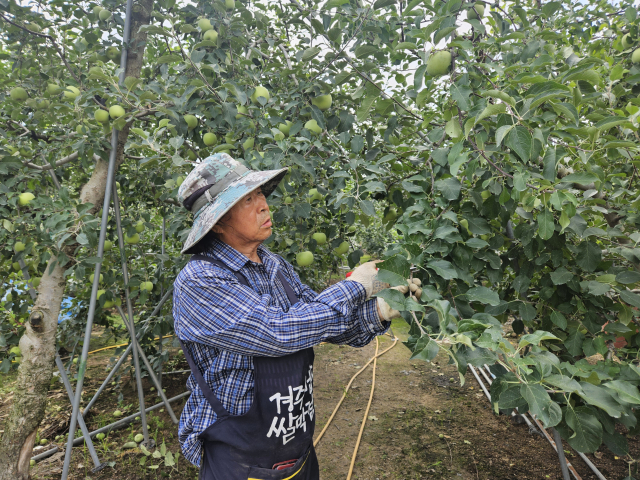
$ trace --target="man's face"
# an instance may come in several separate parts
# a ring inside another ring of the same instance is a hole
[[[271,235],[272,229],[269,207],[266,201],[266,197],[262,192],[260,186],[257,189],[246,195],[232,207],[232,208],[220,221],[213,229],[218,233],[222,233],[223,236],[243,243],[260,242],[264,241]],[[219,226],[221,232],[215,228]]]

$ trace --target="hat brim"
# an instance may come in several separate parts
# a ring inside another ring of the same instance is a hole
[[[190,251],[211,229],[239,200],[252,191],[261,186],[265,196],[269,196],[275,189],[287,172],[289,168],[284,168],[277,170],[255,171],[250,171],[236,181],[232,183],[215,197],[214,201],[204,206],[195,214],[193,226],[185,242],[181,253],[192,253]]]

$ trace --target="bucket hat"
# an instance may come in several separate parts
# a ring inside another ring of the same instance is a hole
[[[193,225],[185,242],[181,253],[192,253],[191,250],[232,207],[243,197],[260,186],[265,196],[269,196],[277,186],[287,172],[287,168],[275,170],[255,171],[248,168],[225,153],[216,153],[206,158],[191,171],[180,186],[178,194],[178,201],[188,210],[194,213]]]

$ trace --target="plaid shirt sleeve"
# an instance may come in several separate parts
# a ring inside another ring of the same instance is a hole
[[[351,318],[350,327],[340,334],[327,338],[326,341],[336,344],[347,345],[354,347],[363,347],[370,343],[376,336],[384,334],[390,326],[390,322],[381,320],[378,314],[376,299],[370,299],[359,305],[352,311]],[[285,273],[301,301],[313,302],[319,295],[308,286],[302,283],[299,277],[291,265],[281,259],[281,265],[285,268]],[[339,283],[349,284],[357,282],[344,281]]]
[[[253,290],[239,283],[234,275],[216,266],[200,270],[197,276],[187,275],[180,279],[181,294],[179,300],[181,322],[176,322],[176,331],[183,341],[195,342],[248,356],[282,356],[304,349],[354,330],[354,323],[363,323],[358,315],[358,307],[365,301],[365,291],[363,286],[355,282],[340,282],[311,297],[312,290],[302,285],[297,277],[296,293],[303,289],[302,300],[285,311],[270,299],[270,295],[259,295]]]

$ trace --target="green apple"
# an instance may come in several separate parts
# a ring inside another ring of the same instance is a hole
[[[194,161],[197,159],[197,155],[196,154],[193,150],[189,149],[187,153],[187,157],[190,161]]]
[[[9,350],[9,354],[13,354],[16,356],[22,356],[21,350],[19,346],[14,346]]]
[[[47,445],[49,443],[47,439],[41,439],[40,441],[40,445]]]
[[[18,200],[19,205],[24,206],[28,205],[35,197],[32,193],[28,192],[26,192],[19,195]]]
[[[292,122],[287,120],[286,123],[282,123],[278,124],[278,129],[287,136],[289,136],[290,129],[293,124]]]
[[[634,44],[635,43],[629,34],[625,34],[622,38],[621,43],[623,47],[623,49],[627,49],[632,47]]]
[[[356,227],[357,226],[353,225],[348,228],[348,230],[351,234],[352,233],[356,231]]]
[[[122,412],[119,410],[117,410],[113,412],[113,416],[118,417],[122,416]]]
[[[8,293],[5,298],[6,303],[7,302],[11,302],[13,301],[13,297],[11,293]]]
[[[317,232],[312,235],[312,238],[316,241],[318,245],[323,245],[327,242],[327,238],[325,233],[321,232]]]
[[[39,285],[41,281],[41,278],[37,277],[31,279],[31,283],[34,288],[38,288]]]
[[[110,60],[114,61],[119,60],[121,56],[121,52],[119,48],[114,46],[111,46],[106,49],[106,57]]]
[[[13,262],[12,265],[12,269],[15,271],[20,271],[21,269],[19,262]]]
[[[112,119],[116,119],[121,117],[125,115],[125,111],[123,107],[119,105],[114,105],[109,108],[109,115]]]
[[[371,260],[371,256],[369,255],[362,255],[360,259],[360,263],[365,263]]]
[[[24,251],[26,246],[25,245],[23,242],[19,241],[14,244],[14,249],[15,253],[18,253]]]
[[[65,90],[64,91],[64,97],[70,100],[74,100],[79,96],[81,92],[80,91],[77,87],[73,86],[67,86]]]
[[[218,32],[214,30],[210,30],[206,31],[203,36],[203,40],[208,41],[210,41],[214,43],[217,43],[218,37]]]
[[[325,95],[321,95],[317,97],[316,97],[312,100],[312,104],[316,106],[322,111],[324,111],[330,108],[332,104],[332,96],[329,94]]]
[[[311,119],[305,123],[304,128],[305,128],[311,132],[316,135],[320,134],[322,132],[322,128],[318,125],[315,119]]]
[[[92,75],[96,76],[104,74],[103,73],[103,69],[97,66],[94,66],[89,69],[89,74]]]
[[[77,357],[75,358],[74,358],[72,362],[73,364],[77,364],[78,362],[78,357]]]
[[[255,139],[252,137],[250,138],[249,138],[243,142],[242,146],[244,150],[249,150],[253,148],[255,143]]]
[[[441,76],[447,74],[451,66],[452,57],[450,51],[439,51],[432,54],[428,59],[427,64],[426,71],[428,75],[433,76]]]
[[[138,434],[134,437],[134,441],[138,443],[142,442],[144,440],[144,436],[142,434]]]
[[[126,235],[124,239],[126,244],[138,244],[140,241],[140,237],[138,233],[137,233],[130,237]]]
[[[101,11],[104,10],[102,6],[97,5],[93,7],[92,11],[94,15],[98,16]]]
[[[341,242],[339,246],[334,249],[334,252],[338,255],[342,255],[346,253],[349,249],[350,244],[348,242],[344,241],[342,242]]]
[[[299,252],[296,256],[296,261],[299,266],[303,267],[308,266],[312,264],[314,260],[314,256],[312,252],[308,251],[302,251],[304,252]]]
[[[491,195],[491,192],[485,190],[481,192],[481,198],[484,200],[488,199]]]
[[[199,27],[203,33],[211,30],[213,27],[209,19],[207,18],[202,18],[197,21],[198,28]]]
[[[100,123],[104,123],[108,121],[110,116],[110,112],[107,111],[102,109],[96,109],[94,113],[94,117],[96,121]]]
[[[481,3],[477,3],[472,7],[474,8],[469,8],[467,11],[467,19],[475,19],[482,18],[484,15],[485,6]],[[475,12],[474,10],[475,7]]]
[[[62,90],[62,88],[56,84],[52,83],[51,83],[47,85],[46,91],[51,95],[55,95],[59,94]]]
[[[95,274],[91,274],[90,277],[90,282],[93,282],[95,277]],[[101,284],[103,281],[103,274],[100,274],[99,280]]]
[[[280,131],[274,135],[274,139],[277,141],[279,141],[284,140],[285,136],[286,135],[282,132]]]
[[[313,188],[309,190],[308,194],[310,198],[311,201],[319,200],[323,199],[323,195],[315,188]]]
[[[251,96],[251,99],[254,104],[258,103],[258,99],[259,97],[263,97],[268,101],[270,97],[269,91],[264,87],[262,86],[257,86]],[[230,1],[232,0],[227,0]]]
[[[188,130],[193,130],[198,125],[198,121],[196,117],[193,115],[188,114],[183,117],[188,126]]]
[[[186,177],[182,176],[178,176],[176,180],[176,184],[178,187],[181,186],[184,181]]]
[[[111,12],[105,9],[104,9],[99,12],[98,16],[101,21],[107,21],[111,16]]]
[[[25,89],[21,87],[16,87],[11,90],[9,95],[12,100],[21,103],[28,99],[28,95]]]
[[[152,291],[154,286],[152,282],[150,281],[146,281],[148,282],[143,282],[140,284],[140,288],[141,290],[145,290],[150,292]]]
[[[32,467],[36,465],[36,461],[34,459],[30,459],[30,466]]]
[[[244,117],[244,116],[248,114],[248,108],[242,105],[238,105],[237,108],[237,112],[238,112],[235,117],[236,119],[240,119]]]
[[[460,225],[466,229],[469,234],[470,236],[471,234],[471,233],[468,227],[468,221],[465,219],[461,219],[459,223],[460,223]]]
[[[135,229],[137,233],[142,233],[145,229],[144,221],[140,220],[136,223],[135,228]]]
[[[106,435],[103,433],[98,433],[96,436],[97,439],[100,440],[104,440],[104,439]]]
[[[633,52],[631,58],[632,62],[636,64],[640,63],[640,48],[633,50]]]
[[[225,0],[225,8],[228,10],[233,10],[235,7],[235,1],[233,0]]]
[[[106,291],[103,289],[99,289],[97,292],[96,300],[97,299],[98,301],[100,297],[105,294]]]
[[[383,218],[383,222],[391,222],[395,220],[396,220],[397,216],[395,209],[391,208]]]
[[[284,204],[290,205],[293,201],[292,197],[288,196],[284,198]]]
[[[104,304],[104,308],[107,309],[113,308],[115,305],[120,306],[121,306],[122,303],[120,298],[118,298],[114,300],[106,300]]]
[[[106,251],[110,251],[112,249],[113,245],[111,241],[106,240],[104,243],[103,249],[106,253]]]
[[[212,146],[216,144],[217,144],[218,140],[217,136],[213,133],[209,132],[204,134],[203,138],[203,142],[208,146]]]

